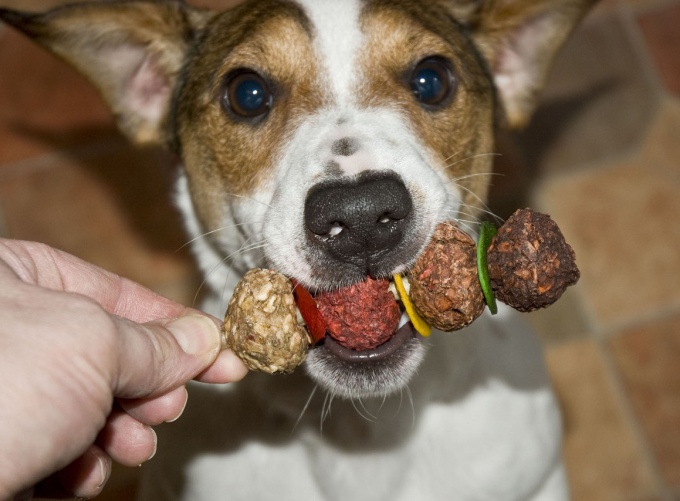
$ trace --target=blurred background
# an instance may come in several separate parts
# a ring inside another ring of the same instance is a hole
[[[602,0],[561,53],[533,123],[523,133],[499,137],[499,157],[490,206],[504,218],[517,207],[528,205],[552,215],[575,250],[583,279],[552,308],[528,316],[544,343],[549,368],[565,417],[565,456],[574,500],[650,501],[680,499],[680,133],[680,0]],[[169,195],[175,173],[172,158],[158,150],[134,150],[116,131],[109,114],[93,89],[69,68],[0,23],[0,236],[45,242],[134,280],[191,306],[201,281],[184,246],[187,240]],[[117,468],[101,500],[125,500],[133,498],[138,469]],[[35,11],[66,2],[62,0],[0,0],[0,5]],[[227,7],[238,0],[204,0],[189,3]]]

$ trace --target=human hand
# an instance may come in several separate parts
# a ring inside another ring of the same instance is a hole
[[[222,351],[218,320],[164,298],[139,285],[44,245],[0,239],[0,500],[9,498],[39,483],[79,497],[93,497],[99,493],[108,478],[112,460],[131,466],[143,463],[155,454],[156,436],[151,426],[178,418],[186,404],[187,394],[185,384],[194,378],[204,382],[225,383],[240,380],[247,372],[241,361],[229,350]]]

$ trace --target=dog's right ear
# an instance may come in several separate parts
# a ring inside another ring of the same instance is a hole
[[[7,22],[71,64],[88,78],[99,90],[118,120],[119,126],[128,137],[138,144],[168,144],[170,138],[167,123],[173,89],[193,34],[209,19],[210,13],[191,9],[179,1],[159,2],[101,2],[70,5],[42,14],[29,14],[0,8],[0,20]]]

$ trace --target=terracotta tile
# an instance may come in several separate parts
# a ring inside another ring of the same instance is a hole
[[[612,14],[595,17],[584,23],[576,32],[557,59],[538,109],[530,126],[519,137],[534,177],[547,174],[582,168],[587,165],[620,157],[624,153],[636,150],[645,134],[649,123],[653,117],[658,99],[653,81],[645,74],[645,63],[640,59],[619,16]]]
[[[612,338],[610,342],[612,350],[631,399],[652,446],[661,471],[665,479],[673,488],[680,489],[680,315],[667,320],[643,326]]]
[[[662,5],[667,5],[672,2],[677,0],[599,0],[595,10],[599,12],[623,6],[629,6],[635,9],[647,9],[656,7]]]
[[[110,115],[93,87],[66,65],[13,30],[9,28],[0,33],[0,71],[4,77],[0,81],[0,159],[0,165],[46,152],[77,146],[114,135],[115,129]]]
[[[675,94],[680,96],[680,61],[677,56],[677,49],[680,45],[680,32],[678,28],[680,21],[680,2],[661,8],[638,15],[638,24],[642,32],[652,58],[663,82],[667,89]]]
[[[680,101],[672,98],[669,98],[664,101],[659,114],[649,132],[648,138],[644,147],[643,154],[644,159],[651,164],[663,169],[676,179],[680,179]]]
[[[664,174],[663,170],[646,159],[641,159],[635,163],[595,172],[556,178],[548,182],[539,190],[538,205],[553,216],[562,229],[568,242],[573,246],[582,275],[581,282],[586,307],[591,311],[594,319],[602,329],[610,330],[680,305],[680,252],[680,226],[677,221],[680,216],[680,180],[676,177]]]
[[[562,406],[565,422],[564,455],[570,483],[572,499],[582,501],[626,500],[653,493],[654,487],[651,474],[638,447],[633,433],[621,411],[596,344],[589,340],[578,340],[553,347],[547,351],[547,363],[559,399]]]
[[[63,158],[54,160],[52,164],[23,174],[0,176],[0,202],[4,210],[10,235],[14,238],[41,241],[76,255],[112,271],[151,287],[191,279],[195,273],[187,251],[176,252],[187,239],[182,230],[180,218],[170,205],[168,183],[170,171],[164,161],[154,152],[132,151],[125,149],[78,160]]]
[[[528,320],[544,345],[550,345],[584,337],[589,330],[588,320],[585,315],[583,304],[582,284],[568,288],[560,299],[549,308],[534,311],[527,315]]]

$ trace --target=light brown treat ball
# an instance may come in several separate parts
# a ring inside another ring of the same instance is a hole
[[[270,373],[290,373],[305,360],[310,344],[309,336],[305,327],[297,319],[295,303],[290,280],[281,274],[269,270],[253,269],[248,272],[238,284],[229,303],[222,328],[228,345],[244,362],[250,369]]]
[[[485,303],[478,277],[476,259],[476,244],[471,237],[450,222],[443,222],[438,225],[428,245],[418,259],[410,274],[410,298],[419,314],[432,326],[443,331],[451,331],[460,329],[470,324],[484,311]]]

